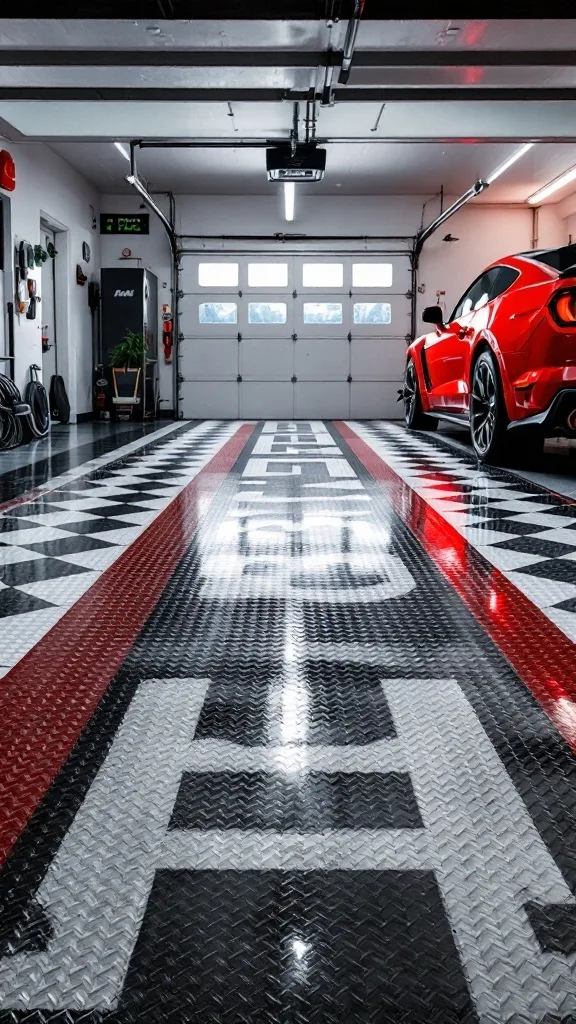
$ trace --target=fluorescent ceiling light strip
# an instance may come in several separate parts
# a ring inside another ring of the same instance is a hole
[[[492,174],[488,176],[487,180],[489,185],[508,169],[531,149],[535,143],[529,142],[524,145],[492,172]]]
[[[539,203],[558,190],[562,188],[567,184],[576,179],[576,166],[569,168],[569,169],[552,181],[528,197],[526,201],[531,204]]]
[[[119,151],[125,158],[126,160],[130,161],[130,156],[126,149],[125,148],[120,142],[117,141],[113,143],[115,146]]]
[[[294,218],[295,198],[295,182],[284,182],[285,219],[291,222]]]

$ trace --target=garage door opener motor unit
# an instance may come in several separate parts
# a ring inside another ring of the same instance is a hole
[[[276,147],[266,150],[266,162],[268,181],[303,181],[307,182],[320,181],[324,177],[326,162],[326,150],[317,148],[316,144],[296,144]]]

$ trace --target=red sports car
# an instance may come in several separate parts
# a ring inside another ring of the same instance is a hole
[[[537,440],[553,435],[576,437],[576,244],[558,248],[524,253],[506,257],[484,270],[460,299],[446,323],[439,305],[424,309],[423,320],[436,326],[432,332],[418,338],[409,347],[402,395],[407,426],[418,430],[435,429],[440,418],[469,426],[474,449],[481,460],[495,459],[515,439],[529,432]]]

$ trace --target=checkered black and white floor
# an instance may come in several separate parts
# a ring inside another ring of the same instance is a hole
[[[102,467],[59,484],[58,489],[52,490],[29,502],[14,505],[0,515],[0,626],[2,637],[0,652],[0,675],[5,674],[58,620],[70,606],[90,588],[97,579],[195,476],[239,426],[234,423],[206,421],[198,426],[176,434],[169,433]]]
[[[554,623],[572,640],[576,642],[576,504],[503,470],[479,465],[474,456],[450,450],[450,446],[439,438],[423,433],[410,434],[401,426],[383,421],[353,422],[352,427],[374,451],[383,458],[410,487],[457,529],[484,558],[499,570]]]

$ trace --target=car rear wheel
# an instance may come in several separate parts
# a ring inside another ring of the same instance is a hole
[[[499,373],[494,356],[490,351],[482,351],[476,361],[473,369],[470,402],[470,427],[472,443],[477,456],[483,461],[493,460],[502,454],[505,447],[507,420]]]
[[[414,362],[411,358],[406,365],[402,395],[404,406],[404,418],[408,428],[416,430],[435,430],[438,425],[438,421],[435,417],[425,414],[422,410],[418,379]]]

